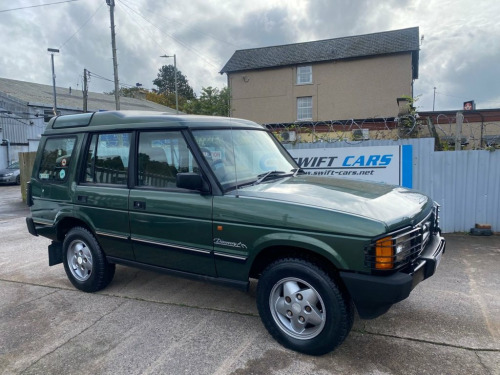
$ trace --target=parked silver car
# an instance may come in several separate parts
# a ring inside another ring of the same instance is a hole
[[[13,183],[20,185],[20,175],[19,162],[15,162],[11,163],[7,168],[3,169],[0,170],[0,184],[15,184]]]

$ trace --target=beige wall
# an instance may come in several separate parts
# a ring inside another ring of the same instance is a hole
[[[391,117],[397,116],[398,111],[397,98],[406,95],[411,95],[412,72],[411,63],[411,53],[354,60],[313,64],[313,83],[306,85],[296,85],[296,67],[287,67],[274,69],[249,71],[229,74],[229,83],[232,95],[232,116],[248,119],[261,123],[290,123],[297,121],[296,98],[304,96],[313,96],[313,121],[343,120],[352,118]]]

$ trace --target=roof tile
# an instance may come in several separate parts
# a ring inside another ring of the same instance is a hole
[[[337,60],[405,52],[412,52],[416,72],[414,74],[415,79],[418,75],[419,27],[362,35],[309,42],[250,49],[237,50],[222,69],[220,73],[229,73],[239,71],[261,69],[284,66]]]

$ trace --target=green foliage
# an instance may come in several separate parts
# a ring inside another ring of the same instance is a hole
[[[418,117],[417,109],[416,109],[415,105],[419,98],[420,97],[413,97],[405,95],[403,96],[407,101],[407,109],[408,113],[405,115],[400,117],[398,123],[398,134],[400,138],[414,138],[418,137],[418,134],[421,127],[421,121]]]
[[[119,95],[120,97],[124,97],[139,98],[138,93],[142,92],[146,93],[148,91],[144,89],[139,87],[132,87],[128,88],[124,87],[120,87],[119,91]],[[114,95],[115,91],[116,90],[113,90],[109,92],[104,92],[104,94],[113,95]]]
[[[226,87],[220,90],[211,86],[202,88],[202,92],[199,99],[196,98],[189,100],[183,108],[186,113],[195,114],[215,116],[229,116],[230,90]]]
[[[163,65],[159,70],[157,77],[152,83],[158,87],[158,92],[161,94],[175,94],[175,69],[173,65]],[[183,75],[181,71],[177,69],[177,79],[178,95],[180,99],[182,97],[188,100],[194,99],[196,97],[193,88],[189,84],[187,79],[185,75]]]
[[[148,92],[146,95],[146,100],[152,101],[170,108],[175,109],[176,107],[175,93],[162,94],[155,92]],[[181,112],[185,112],[184,108],[188,100],[184,97],[180,96],[178,97],[179,109]]]

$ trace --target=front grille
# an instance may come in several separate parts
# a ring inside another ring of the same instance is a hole
[[[408,227],[398,231],[387,234],[382,238],[392,237],[390,241],[384,241],[384,249],[391,249],[391,256],[383,256],[382,263],[390,263],[392,267],[381,267],[385,270],[394,271],[402,268],[415,261],[419,256],[430,240],[432,235],[438,231],[438,206],[435,206],[431,212],[426,218],[416,225],[412,227]],[[380,270],[380,257],[377,259],[376,253],[377,241],[375,240],[365,248],[365,266],[373,270]]]

